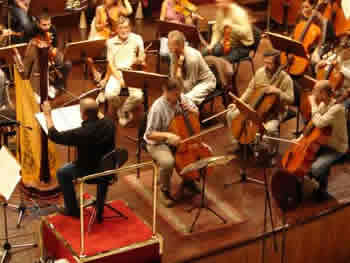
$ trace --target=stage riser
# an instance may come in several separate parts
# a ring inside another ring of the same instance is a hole
[[[285,262],[325,262],[340,263],[349,262],[350,256],[350,226],[349,228],[350,206],[327,215],[323,216],[305,224],[292,226],[286,233],[285,254]],[[230,262],[240,262],[251,263],[262,262],[262,238],[242,246],[223,250],[206,257],[195,260],[191,260],[191,263],[203,263],[226,262],[229,257]],[[277,233],[278,252],[274,252],[271,235],[266,239],[265,262],[274,263],[281,263],[282,239],[282,232]]]

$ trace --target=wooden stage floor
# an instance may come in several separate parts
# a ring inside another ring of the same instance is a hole
[[[346,262],[350,257],[350,228],[348,224],[350,209],[350,198],[349,161],[345,160],[333,169],[330,179],[329,193],[332,197],[329,201],[319,204],[308,198],[300,207],[286,215],[286,225],[283,224],[282,215],[276,204],[272,201],[272,211],[277,233],[278,252],[273,252],[269,225],[267,232],[263,232],[265,191],[262,186],[248,183],[238,184],[225,188],[224,184],[233,180],[239,179],[238,164],[219,167],[214,170],[214,175],[208,178],[208,184],[220,197],[246,216],[247,220],[243,223],[224,229],[191,235],[184,237],[179,235],[162,219],[158,219],[158,231],[163,235],[165,242],[163,262],[169,263],[186,262],[262,262],[262,240],[266,238],[265,260],[271,262],[279,262],[282,252],[282,230],[286,228],[285,262],[315,262],[319,260],[323,262]],[[147,221],[151,222],[151,209],[129,185],[122,180],[111,187],[108,200],[123,199],[141,216]],[[20,230],[15,229],[17,213],[9,212],[10,236],[19,236],[13,240],[13,244],[31,241],[38,233],[38,219],[31,216],[26,216]],[[117,127],[117,145],[128,149],[130,157],[128,164],[133,164],[135,160],[136,145],[128,139],[125,135],[137,136],[137,124],[142,108],[138,108],[135,112],[136,118],[131,127],[125,128]],[[225,154],[228,141],[228,129],[224,128],[205,136],[204,140],[213,148],[215,156]],[[77,95],[93,86],[89,80],[83,80],[82,69],[76,64],[70,77],[68,90]],[[33,249],[15,250],[11,257],[11,262],[37,262],[39,257],[39,249]],[[243,63],[238,77],[239,89],[244,90],[252,76],[248,64]],[[137,32],[141,32],[146,40],[154,39],[155,33],[151,23],[141,22],[135,26]],[[63,27],[59,29],[59,34],[62,38],[70,32],[73,41],[78,41],[81,35],[77,29]],[[282,125],[281,136],[292,138],[291,134],[295,126],[295,119]],[[254,61],[257,68],[262,64],[261,53],[270,44],[263,39]],[[161,93],[160,87],[152,86],[149,91],[151,101],[155,100]],[[253,168],[248,170],[248,175],[262,179],[262,168]],[[59,105],[63,101],[69,99],[68,95],[63,95],[55,100],[55,105]],[[223,107],[218,99],[215,104],[215,112],[221,111]],[[18,190],[10,202],[15,203],[19,201]],[[60,147],[60,153],[64,160],[67,154],[64,148]],[[141,158],[146,161],[151,158],[144,152]],[[282,144],[280,148],[281,154],[286,149],[287,145]],[[155,58],[149,58],[150,62],[154,68]],[[88,192],[93,194],[95,190],[88,186]],[[4,222],[1,216],[0,225]],[[162,71],[167,71],[163,66]]]

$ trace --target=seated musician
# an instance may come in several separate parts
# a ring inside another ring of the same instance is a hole
[[[236,62],[241,58],[249,55],[249,46],[254,45],[254,38],[252,24],[246,11],[241,7],[235,3],[231,3],[229,0],[216,0],[217,5],[216,22],[213,28],[213,34],[210,43],[203,52],[204,55],[211,55],[223,57],[232,63],[232,62]]]
[[[175,159],[171,147],[175,147],[180,143],[181,139],[180,137],[173,133],[168,132],[169,125],[176,115],[182,112],[180,105],[180,102],[184,109],[185,110],[198,114],[198,110],[191,100],[182,94],[182,89],[183,89],[181,80],[175,79],[169,79],[167,83],[163,86],[163,95],[154,102],[148,114],[146,132],[145,130],[144,138],[147,143],[147,150],[160,167],[160,199],[164,206],[169,207],[174,206],[174,200],[171,194],[171,178],[175,164]],[[193,181],[188,181],[184,181],[182,186],[188,188],[193,191],[196,191],[196,187]]]
[[[67,85],[67,79],[72,67],[72,63],[69,61],[63,61],[63,54],[57,48],[57,36],[55,27],[51,23],[51,17],[47,13],[43,13],[38,17],[37,24],[32,34],[32,36],[27,48],[23,62],[24,69],[23,78],[26,79],[31,79],[33,89],[38,93],[40,85],[40,66],[39,61],[38,48],[49,47],[54,55],[53,56],[49,55],[49,70],[50,71],[49,78],[50,82],[49,89],[49,97],[54,98],[58,92],[63,91]]]
[[[96,13],[95,17],[92,22],[91,27],[90,35],[89,36],[89,40],[106,39],[113,37],[116,33],[114,29],[114,25],[115,21],[118,21],[119,16],[129,16],[132,12],[132,7],[130,4],[129,0],[104,0],[102,5],[98,6],[96,9]]]
[[[43,103],[42,108],[46,120],[48,131],[48,137],[54,142],[58,144],[77,147],[77,161],[65,165],[57,171],[57,178],[62,192],[63,192],[65,211],[64,209],[63,214],[68,216],[79,217],[79,210],[74,188],[73,179],[96,173],[101,160],[104,155],[115,149],[115,127],[113,121],[107,118],[100,116],[97,103],[92,98],[86,98],[80,101],[80,107],[81,117],[83,121],[81,127],[71,130],[63,132],[58,132],[55,127],[51,115],[51,107],[48,101]],[[101,221],[102,211],[97,211],[97,219]]]
[[[312,177],[316,178],[319,183],[319,187],[316,193],[316,198],[320,200],[327,196],[328,176],[332,165],[343,156],[345,155],[348,150],[348,137],[345,107],[332,98],[332,88],[330,82],[327,80],[322,80],[317,82],[317,83],[313,90],[313,94],[309,98],[312,110],[312,122],[316,128],[322,128],[329,127],[332,129],[330,137],[328,139],[326,144],[321,146],[321,149],[317,152],[317,157],[313,163],[310,172]]]
[[[18,36],[14,36],[13,40],[13,44],[14,43],[28,42],[33,31],[35,26],[35,24],[32,18],[28,13],[29,8],[31,0],[13,0],[9,1],[11,16],[11,28],[13,31],[22,33],[22,34]]]
[[[249,84],[247,88],[241,97],[241,99],[245,102],[257,103],[259,98],[253,98],[256,100],[251,102],[251,98],[258,89],[264,89],[260,96],[267,94],[276,94],[279,98],[279,105],[282,106],[268,113],[267,121],[263,124],[270,136],[278,136],[278,130],[281,119],[285,116],[287,105],[293,103],[294,99],[293,82],[289,74],[280,69],[280,52],[273,49],[269,49],[264,52],[264,66],[258,69]],[[232,121],[238,116],[239,112],[235,105],[229,105],[233,109],[228,112],[226,118],[231,132]],[[235,151],[239,149],[238,140],[230,133],[230,137],[232,145],[232,151]],[[254,108],[256,105],[250,105]]]
[[[162,21],[166,21],[174,23],[187,24],[192,25],[197,16],[194,14],[190,16],[186,16],[182,13],[177,11],[176,6],[181,4],[181,0],[164,0],[162,4],[160,16],[160,20]],[[163,57],[169,57],[168,40],[165,36],[160,39],[160,56]]]
[[[216,86],[216,79],[214,75],[198,50],[188,46],[185,46],[185,37],[183,33],[178,31],[171,31],[168,35],[169,40],[168,45],[170,52],[171,59],[170,68],[170,76],[174,78],[179,78],[183,80],[184,90],[185,95],[193,101],[197,105],[201,104],[208,94],[215,90]]]
[[[311,56],[311,62],[314,66],[320,59],[322,55],[329,51],[329,46],[325,44],[334,41],[335,36],[333,28],[331,23],[330,23],[322,16],[320,12],[315,9],[316,5],[318,1],[316,0],[304,0],[301,7],[301,11],[300,15],[297,20],[297,23],[304,22],[308,21],[309,18],[313,17],[312,23],[319,27],[321,34],[314,44],[308,51]]]
[[[129,18],[124,17],[120,17],[117,24],[118,35],[107,41],[107,50],[108,70],[101,84],[102,85],[106,85],[105,93],[100,93],[97,99],[97,103],[104,103],[105,98],[112,103],[115,109],[118,109],[119,125],[126,126],[133,118],[132,110],[136,105],[141,103],[143,99],[143,93],[141,89],[135,88],[126,88],[122,73],[119,69],[130,69],[135,65],[144,65],[145,61],[144,44],[141,36],[131,32],[131,27]],[[129,94],[125,99],[125,96],[120,96],[123,88],[128,89]]]

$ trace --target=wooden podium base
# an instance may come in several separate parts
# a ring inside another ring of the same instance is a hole
[[[160,235],[152,235],[152,229],[128,208],[125,202],[119,200],[108,203],[114,208],[117,209],[122,213],[127,216],[127,219],[121,218],[107,218],[101,224],[95,223],[92,227],[91,232],[85,234],[85,255],[80,255],[80,220],[78,219],[57,214],[42,218],[40,233],[40,241],[41,259],[51,258],[58,259],[66,258],[70,263],[83,262],[95,262],[142,263],[152,263],[161,262],[163,241]],[[84,216],[84,223],[88,223],[90,216],[89,209],[85,209]],[[106,207],[104,217],[109,217],[115,215]]]

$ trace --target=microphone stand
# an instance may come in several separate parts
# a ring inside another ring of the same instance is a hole
[[[19,228],[20,228],[23,218],[25,215],[25,213],[28,208],[24,202],[22,194],[22,191],[20,191],[20,202],[18,205],[6,203],[6,207],[4,203],[4,211],[5,211],[7,207],[14,209],[18,212],[18,217],[16,227]],[[9,118],[6,116],[2,114],[0,114],[0,117],[10,122],[11,124],[7,125],[9,126],[13,125],[14,126],[20,126],[26,129],[31,130],[32,130],[32,127],[23,124],[23,123],[13,119]],[[33,206],[37,208],[38,205]]]

